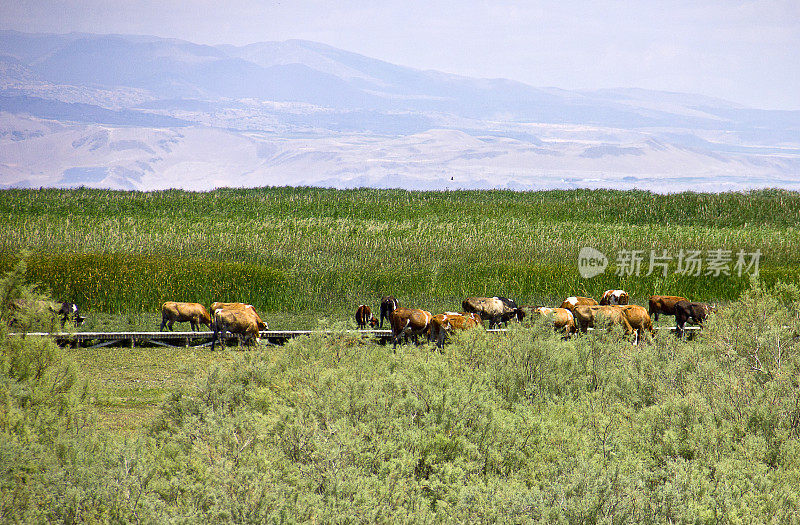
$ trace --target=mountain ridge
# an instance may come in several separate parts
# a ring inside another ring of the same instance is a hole
[[[196,186],[205,173],[211,184],[232,185],[316,184],[347,187],[355,183],[382,187],[393,182],[399,187],[507,187],[526,190],[541,187],[640,187],[657,191],[720,187],[735,188],[762,187],[771,180],[781,187],[800,188],[800,111],[761,110],[709,96],[629,88],[571,91],[553,87],[539,88],[509,79],[479,79],[397,65],[316,42],[302,40],[214,46],[146,35],[40,34],[0,31],[0,186],[85,184],[130,189],[153,189],[167,184]],[[132,150],[99,147],[90,152],[62,146],[105,131],[146,147]],[[158,142],[166,136],[182,148],[161,149]],[[218,150],[227,143],[239,157]],[[427,143],[419,138],[429,130],[450,130],[431,133]],[[281,162],[264,153],[280,151]],[[466,143],[458,132],[479,142]]]

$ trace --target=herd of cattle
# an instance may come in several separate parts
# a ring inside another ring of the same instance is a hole
[[[661,315],[676,316],[676,334],[683,337],[687,321],[700,326],[714,309],[712,305],[688,301],[685,297],[654,295],[649,297],[649,309],[629,303],[630,295],[622,290],[607,290],[598,301],[588,297],[573,296],[565,299],[559,307],[518,306],[513,300],[503,297],[470,297],[462,301],[462,312],[446,312],[436,315],[422,309],[402,307],[394,296],[382,297],[379,318],[374,317],[369,306],[361,304],[356,310],[355,319],[359,329],[383,327],[385,321],[389,322],[395,347],[403,340],[417,342],[420,335],[442,347],[448,333],[480,326],[487,320],[490,329],[515,320],[520,322],[527,316],[542,316],[567,338],[579,331],[584,333],[596,326],[621,326],[627,336],[633,335],[637,345],[645,331],[653,334],[653,322]],[[268,325],[250,304],[214,302],[208,310],[202,304],[170,301],[163,304],[161,330],[166,327],[172,330],[175,322],[189,322],[196,332],[202,323],[213,330],[212,351],[217,341],[222,342],[228,332],[236,334],[243,343],[258,341],[261,330],[268,330]]]
[[[686,322],[700,325],[714,309],[712,305],[688,301],[685,297],[654,295],[649,297],[649,309],[629,303],[629,294],[622,290],[607,290],[598,301],[588,297],[573,296],[565,299],[559,308],[526,306],[520,307],[512,300],[502,297],[469,297],[462,302],[462,312],[445,312],[434,316],[426,310],[401,307],[393,296],[384,297],[381,302],[379,320],[375,319],[367,305],[360,305],[356,312],[356,323],[362,330],[369,326],[382,328],[385,319],[389,320],[395,347],[402,340],[414,339],[415,343],[420,335],[425,335],[429,341],[434,341],[441,347],[447,334],[455,330],[460,330],[482,325],[484,320],[488,321],[490,329],[513,320],[522,321],[526,315],[545,316],[555,330],[561,331],[566,338],[579,331],[584,333],[596,325],[621,326],[627,336],[634,334],[634,344],[638,343],[645,331],[653,332],[653,320],[657,320],[659,315],[676,316],[676,333],[683,338]]]
[[[683,337],[687,321],[700,326],[714,309],[713,305],[688,301],[685,297],[656,295],[649,296],[649,309],[629,303],[630,296],[622,290],[607,290],[597,302],[594,298],[574,296],[566,298],[559,307],[518,306],[514,301],[504,297],[470,297],[462,301],[462,312],[446,312],[436,315],[421,309],[402,307],[393,296],[382,297],[379,318],[374,317],[369,306],[361,304],[356,311],[355,318],[359,329],[383,327],[385,321],[389,322],[395,347],[402,340],[412,339],[416,342],[421,334],[441,347],[448,333],[480,326],[487,320],[490,329],[513,320],[521,321],[527,316],[542,316],[567,338],[577,332],[585,332],[596,325],[621,326],[626,335],[634,335],[634,342],[638,343],[645,331],[653,332],[653,322],[658,320],[659,315],[675,316],[677,334]],[[202,323],[213,330],[212,351],[217,342],[222,342],[228,332],[236,334],[243,343],[259,340],[260,332],[270,328],[251,304],[214,302],[208,310],[200,303],[167,301],[162,306],[161,331],[166,327],[172,330],[175,322],[189,322],[195,332]],[[35,304],[14,304],[17,310],[39,311],[58,316],[62,327],[71,319],[77,327],[84,321],[75,304],[66,302],[36,301]]]

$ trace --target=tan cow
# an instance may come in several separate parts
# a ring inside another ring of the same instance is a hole
[[[629,304],[629,294],[623,290],[616,289],[618,290],[606,290],[601,297],[598,305],[625,305]]]
[[[212,352],[218,339],[224,348],[226,332],[229,332],[237,335],[240,344],[249,344],[253,342],[258,343],[260,339],[260,334],[257,315],[248,310],[217,309],[214,314],[213,329],[214,333],[211,348]]]
[[[215,302],[211,304],[210,310],[212,317],[217,310],[225,309],[226,310],[245,310],[250,312],[255,315],[259,330],[269,330],[268,324],[264,321],[251,304],[232,302],[234,303],[219,302]]]
[[[209,313],[203,305],[199,303],[167,301],[162,305],[162,320],[160,330],[162,332],[166,325],[171,332],[175,322],[189,322],[193,331],[199,331],[200,322],[210,328],[212,323],[212,319]]]
[[[576,326],[582,333],[586,333],[589,327],[594,327],[599,318],[603,317],[610,327],[614,325],[618,325],[622,326],[626,334],[632,333],[632,328],[623,313],[623,307],[617,306],[585,305],[577,305],[572,311],[575,318]]]
[[[429,331],[431,321],[433,317],[431,313],[427,311],[419,309],[412,309],[404,307],[397,307],[390,315],[390,322],[392,331],[394,346],[396,348],[401,336],[407,337],[412,336],[416,345],[419,335]]]
[[[592,298],[588,297],[576,296],[572,296],[565,299],[559,307],[570,310],[574,316],[575,312],[575,308],[578,306],[589,306],[596,305],[599,303]]]
[[[677,296],[653,295],[649,297],[649,314],[652,318],[653,321],[657,321],[660,314],[671,315],[675,316],[675,305],[681,301],[688,301],[685,297]]]
[[[510,320],[515,317],[520,320],[524,314],[520,308],[516,307],[514,303],[507,299],[496,297],[468,297],[462,303],[463,311],[469,313],[476,313],[483,319],[488,319],[490,329],[495,326],[499,326],[501,322],[506,323]]]
[[[443,347],[446,335],[456,330],[465,330],[473,328],[482,324],[482,320],[478,314],[471,313],[446,312],[437,315],[432,318],[428,335],[428,341],[435,341],[439,348]]]
[[[654,335],[654,331],[652,321],[648,312],[644,307],[637,305],[625,305],[623,308],[623,314],[625,317],[632,330],[636,332],[634,340],[634,344],[639,344],[645,329],[652,335]]]
[[[568,337],[577,331],[574,315],[571,310],[564,308],[537,307],[533,311],[541,316],[546,317],[551,316],[554,330],[558,331],[563,330],[566,337]]]

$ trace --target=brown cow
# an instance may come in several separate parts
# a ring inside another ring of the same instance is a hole
[[[629,304],[629,294],[623,290],[606,290],[601,297],[598,305],[625,305]]]
[[[657,321],[660,314],[671,315],[675,315],[675,305],[680,301],[687,301],[685,297],[677,296],[651,295],[649,298],[649,313],[653,321]]]
[[[442,348],[444,344],[444,340],[447,334],[457,330],[466,330],[481,325],[482,321],[479,315],[475,313],[468,313],[447,312],[434,316],[431,321],[428,337],[429,342],[435,340],[438,347]]]
[[[684,300],[676,303],[674,308],[676,320],[676,334],[682,338],[685,334],[685,323],[689,321],[701,327],[709,314],[715,311],[715,307],[706,303],[692,302]]]
[[[571,310],[564,308],[537,307],[532,311],[544,317],[551,316],[554,330],[563,330],[566,338],[577,331],[574,315]]]
[[[160,330],[162,332],[166,325],[171,332],[175,322],[189,322],[193,331],[199,331],[200,322],[210,328],[212,323],[212,319],[209,313],[203,305],[199,303],[167,301],[162,305],[162,320]]]
[[[589,327],[594,327],[598,318],[603,317],[610,327],[617,324],[622,326],[626,334],[632,333],[632,327],[623,313],[623,307],[617,306],[583,305],[577,305],[572,311],[575,318],[576,326],[581,332],[586,333]]]
[[[404,307],[399,307],[394,310],[390,316],[390,321],[395,349],[399,341],[401,335],[407,337],[412,336],[416,345],[418,335],[428,332],[433,315],[427,311],[419,309],[412,309]]]
[[[361,304],[357,309],[355,316],[356,321],[359,329],[365,329],[368,323],[373,328],[378,325],[378,321],[374,317],[371,312],[369,306]]]
[[[575,312],[575,307],[580,306],[589,306],[596,305],[599,303],[592,298],[588,297],[576,296],[572,296],[565,299],[559,307],[570,310],[574,316]]]
[[[637,305],[627,305],[623,307],[623,313],[632,330],[636,332],[634,343],[638,345],[645,330],[649,331],[651,335],[654,335],[654,331],[652,321],[647,311],[644,307]]]
[[[215,312],[222,309],[227,310],[247,310],[255,316],[257,324],[259,330],[269,330],[268,324],[264,321],[251,304],[232,302],[234,303],[218,302],[211,303],[210,311],[212,316],[216,313]]]
[[[211,352],[213,350],[217,340],[224,346],[226,331],[237,335],[240,344],[249,344],[252,342],[258,343],[260,334],[258,324],[257,315],[248,310],[217,309],[214,314],[213,328],[214,334],[212,340]]]
[[[496,325],[499,326],[501,322],[506,323],[513,318],[521,319],[524,314],[521,308],[515,307],[509,305],[509,303],[498,297],[468,297],[462,303],[463,311],[469,313],[476,313],[483,319],[488,319],[490,329]]]

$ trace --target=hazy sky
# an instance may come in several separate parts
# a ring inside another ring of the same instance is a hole
[[[6,0],[0,4],[0,28],[31,32],[135,33],[178,38],[198,43],[242,45],[255,42],[296,38],[316,41],[402,65],[479,77],[505,77],[533,85],[578,88],[633,87],[700,93],[767,109],[800,109],[800,0],[656,0],[532,1],[527,2],[462,0],[374,0],[370,1],[298,0],[279,1],[207,0]]]

